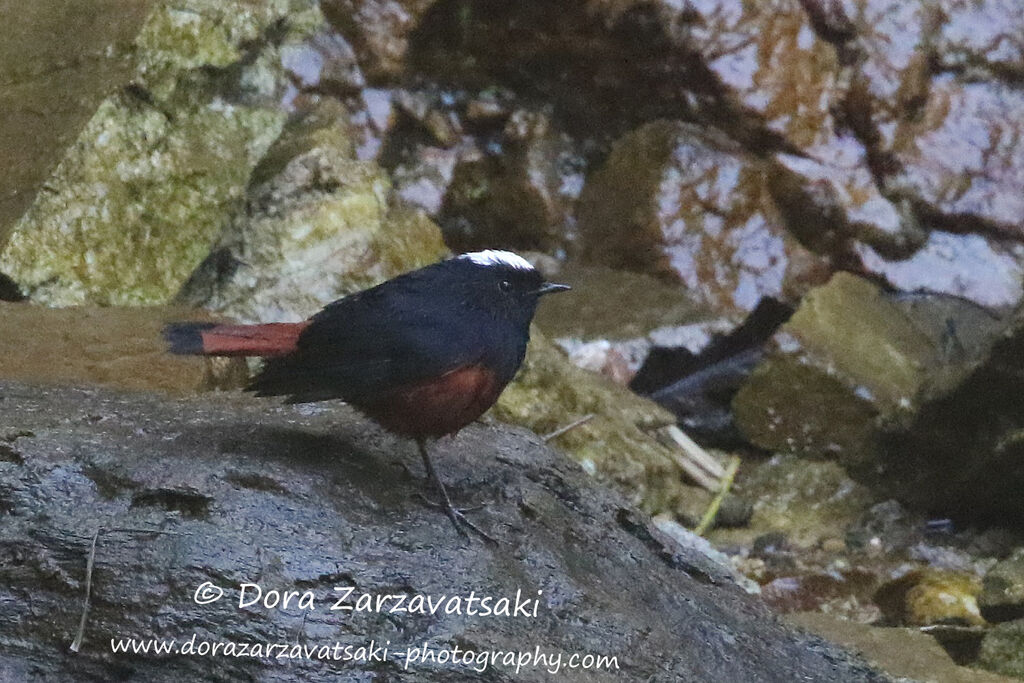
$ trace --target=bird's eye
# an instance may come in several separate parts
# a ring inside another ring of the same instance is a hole
[[[507,280],[503,280],[499,282],[499,289],[503,292],[509,292],[512,287],[511,282]]]

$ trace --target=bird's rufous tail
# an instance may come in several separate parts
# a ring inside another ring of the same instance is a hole
[[[183,355],[232,356],[252,356],[271,357],[285,355],[295,350],[299,336],[309,323],[305,321],[297,323],[274,323],[251,325],[236,325],[196,322],[169,323],[163,330],[163,335],[168,344],[170,353]]]

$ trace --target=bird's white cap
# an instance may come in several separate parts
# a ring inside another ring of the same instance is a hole
[[[500,250],[482,250],[484,251],[473,252],[460,255],[458,258],[467,259],[478,265],[485,266],[506,266],[521,270],[535,270],[532,264],[522,257],[512,252]]]

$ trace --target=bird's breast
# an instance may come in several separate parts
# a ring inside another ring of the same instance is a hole
[[[377,399],[356,406],[387,429],[400,435],[414,438],[437,437],[455,433],[478,418],[494,404],[508,380],[502,380],[495,371],[483,365],[474,364],[455,369],[438,377],[408,385]]]

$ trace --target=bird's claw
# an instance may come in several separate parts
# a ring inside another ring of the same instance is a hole
[[[466,513],[477,511],[486,508],[485,504],[464,508],[456,508],[448,502],[440,503],[431,500],[421,493],[416,493],[415,497],[428,507],[442,511],[448,516],[456,530],[461,536],[468,537],[466,527],[490,544],[495,546],[499,545],[496,539],[485,532],[466,517]]]

